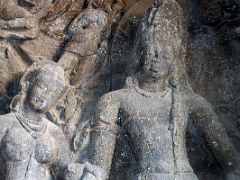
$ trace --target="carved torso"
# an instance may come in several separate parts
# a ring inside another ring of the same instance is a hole
[[[25,130],[16,118],[16,117],[12,116],[13,120],[12,126],[8,129],[5,135],[2,140],[1,145],[1,154],[5,165],[6,171],[5,179],[36,179],[45,179],[49,176],[48,167],[53,163],[57,156],[56,145],[53,138],[49,134],[48,130],[39,138],[35,139]]]
[[[120,129],[124,129],[128,135],[130,145],[137,162],[141,177],[150,178],[158,178],[167,177],[172,178],[177,174],[185,177],[189,174],[193,180],[195,177],[188,160],[185,148],[185,141],[186,123],[187,119],[184,119],[183,126],[177,126],[175,127],[172,116],[174,99],[173,92],[170,88],[165,92],[159,93],[153,93],[145,92],[137,87],[121,91],[123,99],[120,100],[120,115],[119,119]]]

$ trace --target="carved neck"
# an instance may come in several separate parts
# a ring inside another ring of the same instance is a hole
[[[139,88],[146,91],[151,92],[161,92],[166,91],[167,87],[168,84],[166,80],[156,80],[150,79],[147,79],[143,80],[139,80]]]
[[[28,121],[34,124],[37,124],[42,122],[43,120],[43,118],[44,114],[40,113],[38,113],[32,108],[30,104],[25,101],[23,104],[23,105],[18,113],[25,117],[27,120],[28,118]]]

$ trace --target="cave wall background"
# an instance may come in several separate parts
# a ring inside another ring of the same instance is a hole
[[[240,1],[236,0],[214,0],[210,1],[204,0],[178,0],[186,13],[186,17],[188,24],[188,45],[186,57],[186,62],[189,81],[194,91],[207,99],[213,106],[218,115],[221,122],[225,127],[231,139],[240,153],[240,144],[239,140],[240,136],[240,53]],[[92,1],[95,8],[104,9],[111,20],[109,26],[99,44],[99,48],[94,55],[81,57],[77,72],[86,72],[93,66],[97,64],[98,68],[90,72],[90,76],[80,79],[75,78],[80,77],[85,73],[80,73],[74,77],[70,76],[71,84],[76,86],[71,95],[67,96],[69,103],[64,102],[59,107],[64,108],[68,107],[75,110],[74,119],[77,123],[73,125],[76,129],[69,141],[71,148],[78,156],[81,162],[87,159],[88,145],[89,141],[88,134],[88,123],[92,116],[94,107],[100,96],[110,91],[119,89],[125,85],[126,78],[132,74],[137,70],[137,61],[134,57],[135,40],[139,24],[151,1],[147,0],[125,0],[123,3],[107,1],[104,5],[97,1]],[[208,150],[203,138],[200,138],[189,120],[190,126],[188,136],[188,152],[191,163],[197,175],[202,179],[219,179],[223,178],[220,167]],[[12,98],[19,90],[17,81],[18,82],[24,69],[22,65],[9,65],[17,62],[10,62],[6,63],[6,59],[1,58],[0,63],[0,115],[9,112],[9,105]],[[131,169],[126,170],[127,167],[135,163],[131,158],[130,148],[125,145],[125,139],[119,139],[115,153],[111,179],[126,179],[131,173]],[[85,4],[81,1],[83,9],[88,7]],[[64,56],[62,52],[54,57],[59,57]],[[108,3],[111,4],[111,11],[108,7]],[[52,120],[55,121],[51,114],[49,115]],[[85,63],[91,61],[92,64]],[[101,74],[96,72],[101,70]],[[6,56],[3,53],[1,57]],[[124,152],[120,151],[124,148]]]
[[[189,31],[189,39],[187,57],[187,69],[190,81],[194,90],[212,103],[219,117],[221,122],[226,129],[229,136],[239,150],[239,109],[240,101],[239,103],[240,83],[240,67],[239,65],[240,61],[238,53],[239,41],[239,23],[237,19],[239,19],[239,1],[201,1],[197,2],[189,1],[188,6],[189,21],[188,25]],[[213,167],[212,170],[215,169],[213,174],[220,174],[221,170],[217,173],[216,173],[220,167],[218,167],[213,163],[209,163],[213,160],[207,160],[208,156],[204,155],[204,151],[199,151],[202,153],[202,157],[206,157],[206,160],[202,161],[199,159],[195,159],[195,164],[197,167],[200,161],[203,165]],[[201,174],[204,176],[204,169]],[[211,174],[212,173],[207,172],[207,174]],[[201,169],[200,167],[195,169]]]

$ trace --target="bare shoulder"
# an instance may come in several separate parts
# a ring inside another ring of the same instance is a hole
[[[11,113],[6,114],[2,115],[0,115],[0,122],[1,126],[11,126],[12,124],[12,123],[16,122],[17,119],[16,118],[15,114],[11,112]]]
[[[114,98],[120,98],[120,97],[125,95],[127,91],[127,87],[126,89],[124,88],[125,89],[121,89],[114,91],[112,91],[104,95],[103,97]]]
[[[113,91],[106,94],[101,97],[95,109],[94,113],[94,117],[95,117],[92,121],[93,123],[102,124],[102,123],[105,124],[110,125],[108,124],[116,123],[116,122],[118,118],[118,113],[120,109],[125,98],[125,91],[124,89],[120,89],[122,90]]]
[[[0,115],[0,137],[1,137],[5,134],[7,130],[11,129],[11,128],[14,124],[18,124],[17,118],[16,117],[14,113],[7,113],[9,114]]]
[[[128,89],[122,89],[118,90],[107,93],[100,98],[100,103],[104,103],[102,102],[109,103],[118,104],[124,100],[128,92]]]
[[[194,107],[198,107],[198,108],[202,107],[206,107],[207,108],[211,107],[211,103],[206,99],[200,95],[195,93],[193,94],[191,94],[187,96],[185,96],[186,102],[187,103],[192,106]]]

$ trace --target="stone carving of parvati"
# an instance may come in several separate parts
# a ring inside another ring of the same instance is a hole
[[[43,180],[61,177],[65,168],[75,160],[68,149],[68,145],[62,132],[61,129],[46,119],[45,114],[47,111],[54,107],[59,99],[63,94],[68,86],[68,82],[64,75],[64,71],[62,67],[55,62],[43,60],[43,61],[34,63],[25,73],[21,80],[21,92],[12,100],[12,111],[8,114],[0,116],[0,139],[1,143],[0,147],[1,151],[0,158],[1,175],[1,179],[12,180]]]
[[[92,133],[91,136],[92,150],[91,163],[100,167],[108,174],[110,172],[114,150],[116,145],[117,137],[122,135],[126,137],[135,159],[137,168],[128,179],[161,180],[194,180],[198,179],[194,173],[187,156],[185,141],[186,135],[187,121],[189,117],[194,117],[194,123],[210,146],[217,160],[225,172],[226,179],[240,179],[240,160],[234,147],[231,143],[225,131],[219,122],[210,104],[203,98],[194,93],[188,85],[185,74],[184,57],[184,53],[186,46],[184,42],[185,33],[184,18],[181,8],[175,0],[164,0],[163,2],[157,1],[149,12],[142,24],[140,31],[139,44],[137,52],[140,64],[140,71],[135,75],[133,83],[123,89],[109,93],[103,96],[97,106],[91,128]],[[107,175],[104,179],[108,179]]]

